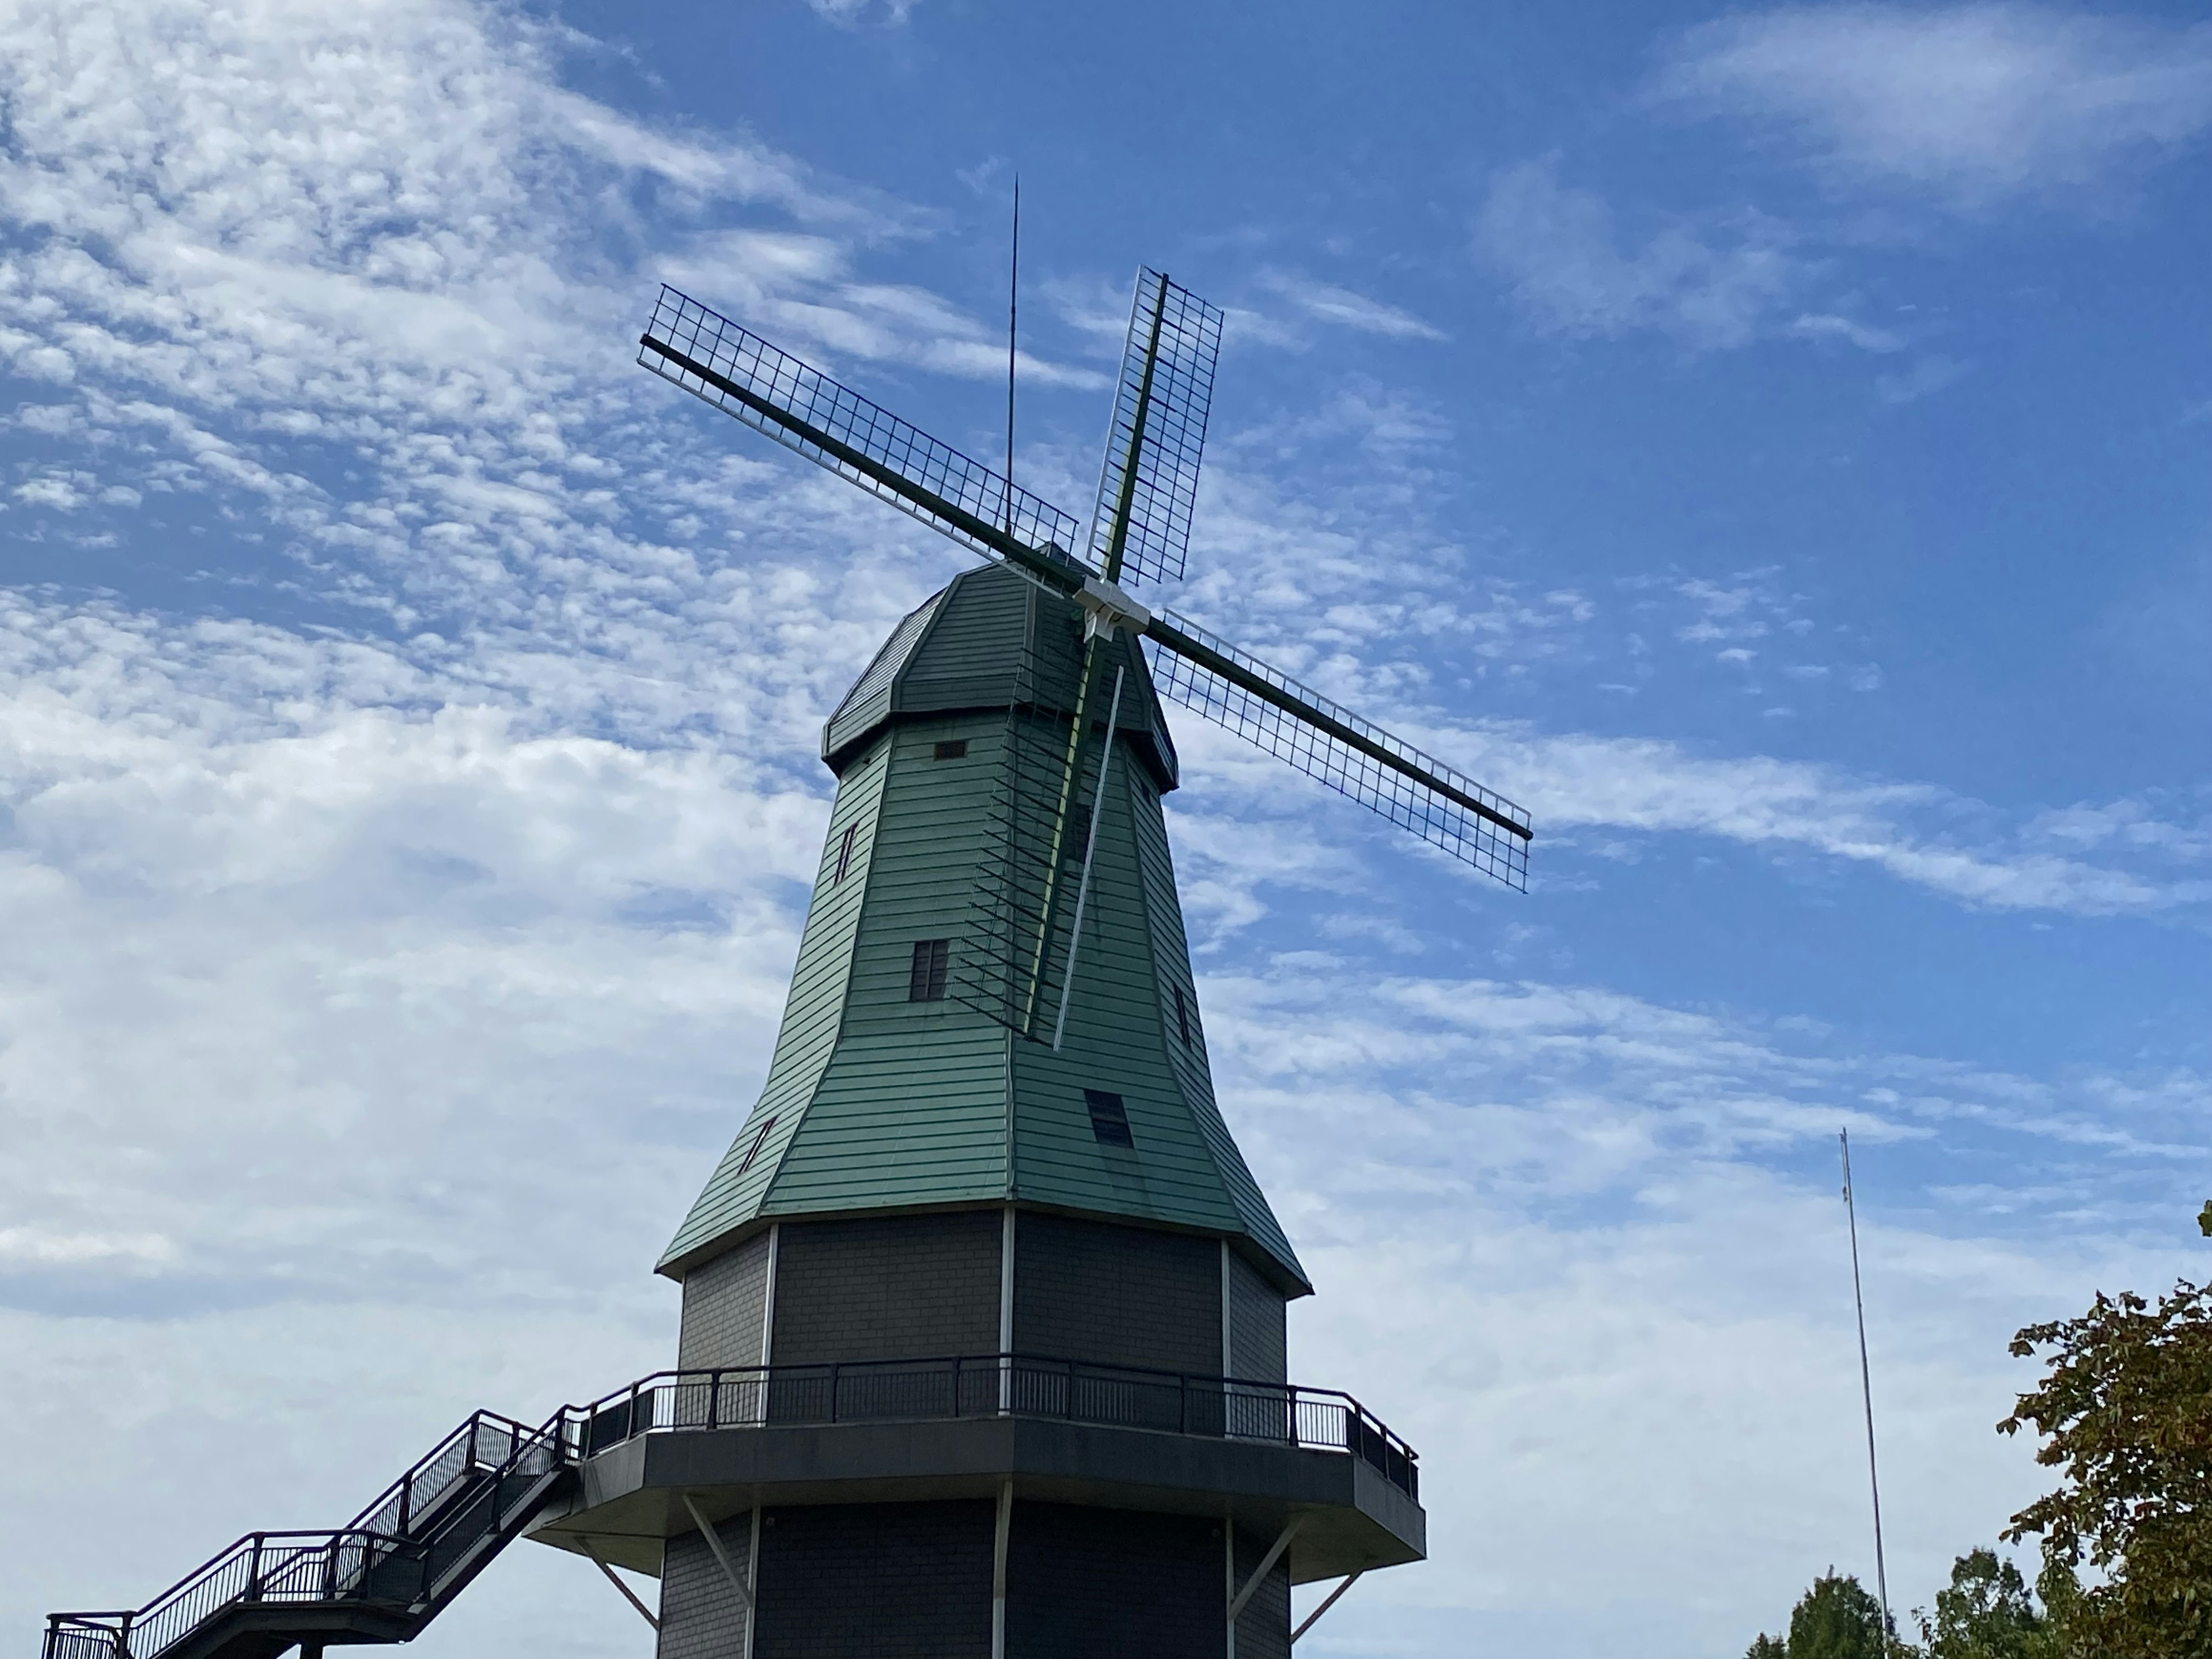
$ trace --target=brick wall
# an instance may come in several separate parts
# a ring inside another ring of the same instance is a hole
[[[1001,1212],[995,1209],[938,1215],[781,1224],[778,1249],[771,1358],[776,1365],[818,1364],[825,1361],[994,1353],[999,1348]]]
[[[1231,1357],[1226,1373],[1241,1378],[1265,1382],[1287,1382],[1285,1299],[1233,1249],[1229,1257]]]
[[[1018,1501],[1014,1505],[1008,1560],[1007,1653],[1010,1659],[1223,1659],[1226,1646],[1224,1547],[1219,1522],[1202,1518]]]
[[[695,1531],[668,1540],[665,1547],[657,1659],[739,1659],[744,1651],[746,1617],[744,1604],[701,1533]],[[720,1522],[716,1531],[730,1559],[741,1572],[747,1569],[751,1519],[748,1513]]]
[[[690,1370],[758,1364],[763,1332],[769,1238],[764,1231],[738,1247],[691,1270],[684,1279],[678,1367]]]
[[[770,1510],[764,1517],[760,1561],[759,1620],[753,1659],[989,1659],[995,1506],[988,1501],[878,1505],[842,1505]]]
[[[1015,1346],[1020,1352],[1221,1376],[1221,1269],[1218,1241],[1107,1223],[1024,1212],[1017,1221],[1014,1328]]]

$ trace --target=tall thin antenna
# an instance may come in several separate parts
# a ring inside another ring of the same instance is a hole
[[[1006,398],[1006,531],[1012,534],[1012,497],[1014,467],[1015,402],[1018,322],[1019,237],[1019,180],[1018,173],[1014,175],[1010,263],[1007,393]]]
[[[1846,1204],[1850,1246],[1868,1450],[1879,1599],[1883,1621],[1882,1639],[1886,1651],[1890,1640],[1891,1615],[1887,1591],[1886,1570],[1880,1502],[1875,1426],[1856,1224],[1855,1201],[1846,1129],[1839,1132],[1844,1182],[1843,1194]]]

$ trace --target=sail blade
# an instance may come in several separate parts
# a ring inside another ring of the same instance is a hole
[[[1082,528],[1073,516],[834,380],[818,370],[675,289],[664,284],[636,361],[657,374],[924,522],[973,551],[1015,562],[1065,588],[1078,585],[1088,570],[1075,555]]]
[[[1449,854],[1517,890],[1526,891],[1531,823],[1524,810],[1179,615],[1162,611],[1146,627],[1156,689]]]
[[[1224,313],[1156,271],[1143,268],[1139,273],[1092,528],[1091,562],[1111,580],[1172,582],[1183,575]]]

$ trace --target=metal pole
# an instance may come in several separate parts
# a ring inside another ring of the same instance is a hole
[[[1851,1177],[1847,1129],[1839,1133],[1844,1183],[1843,1193],[1847,1210],[1867,1442],[1879,1599],[1883,1621],[1882,1638],[1885,1652],[1889,1648],[1891,1620],[1886,1580],[1886,1565],[1880,1504],[1875,1421],[1871,1401],[1870,1376],[1856,1224],[1855,1198]]]
[[[1104,744],[1102,753],[1069,945],[1063,976],[1063,989],[1054,1031],[1053,1048],[1057,1052],[1061,1047],[1073,988],[1074,969],[1104,802],[1106,786],[1114,745],[1126,667],[1117,664]]]
[[[1010,263],[1008,361],[1006,411],[1006,448],[1005,477],[1004,529],[1010,537],[1013,531],[1012,495],[1013,488],[1018,276],[1019,216],[1019,181],[1018,172],[1014,177]]]

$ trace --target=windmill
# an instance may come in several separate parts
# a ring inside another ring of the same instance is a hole
[[[761,1093],[656,1266],[682,1287],[677,1365],[535,1425],[476,1413],[339,1529],[249,1533],[139,1608],[50,1614],[44,1659],[318,1659],[328,1645],[409,1641],[516,1539],[588,1559],[652,1626],[655,1659],[1278,1659],[1367,1571],[1425,1559],[1421,1470],[1414,1450],[1348,1394],[1291,1382],[1286,1307],[1314,1288],[1218,1109],[1160,798],[1180,780],[1162,692],[1490,877],[1524,888],[1529,826],[1521,810],[1200,627],[1129,592],[1182,575],[1222,314],[1157,272],[1141,272],[1090,527],[677,291],[663,289],[639,353],[646,367],[986,556],[902,619],[824,726],[821,755],[838,781],[787,1005]],[[1291,1586],[1334,1578],[1335,1589],[1294,1628]],[[613,1570],[659,1577],[657,1612]],[[593,1171],[580,1170],[558,1202],[590,1202]]]
[[[1088,852],[1074,877],[1072,917],[1062,852],[1075,837],[1087,747],[1099,750],[1091,801],[1101,800],[1129,663],[1115,661],[1109,684],[1103,672],[1118,633],[1143,639],[1152,683],[1169,696],[1494,879],[1525,891],[1531,823],[1523,810],[1183,617],[1139,604],[1129,589],[1183,578],[1224,313],[1157,270],[1139,270],[1097,495],[1087,532],[1073,517],[672,288],[664,286],[639,348],[640,364],[1082,611],[1083,647],[1058,764],[1048,768],[1049,811],[1026,813],[1012,783],[1002,811],[1010,843],[977,907],[980,926],[964,957],[972,999],[1022,1035],[1061,1041],[1091,876]],[[1103,696],[1110,712],[1097,733],[1091,715]]]

